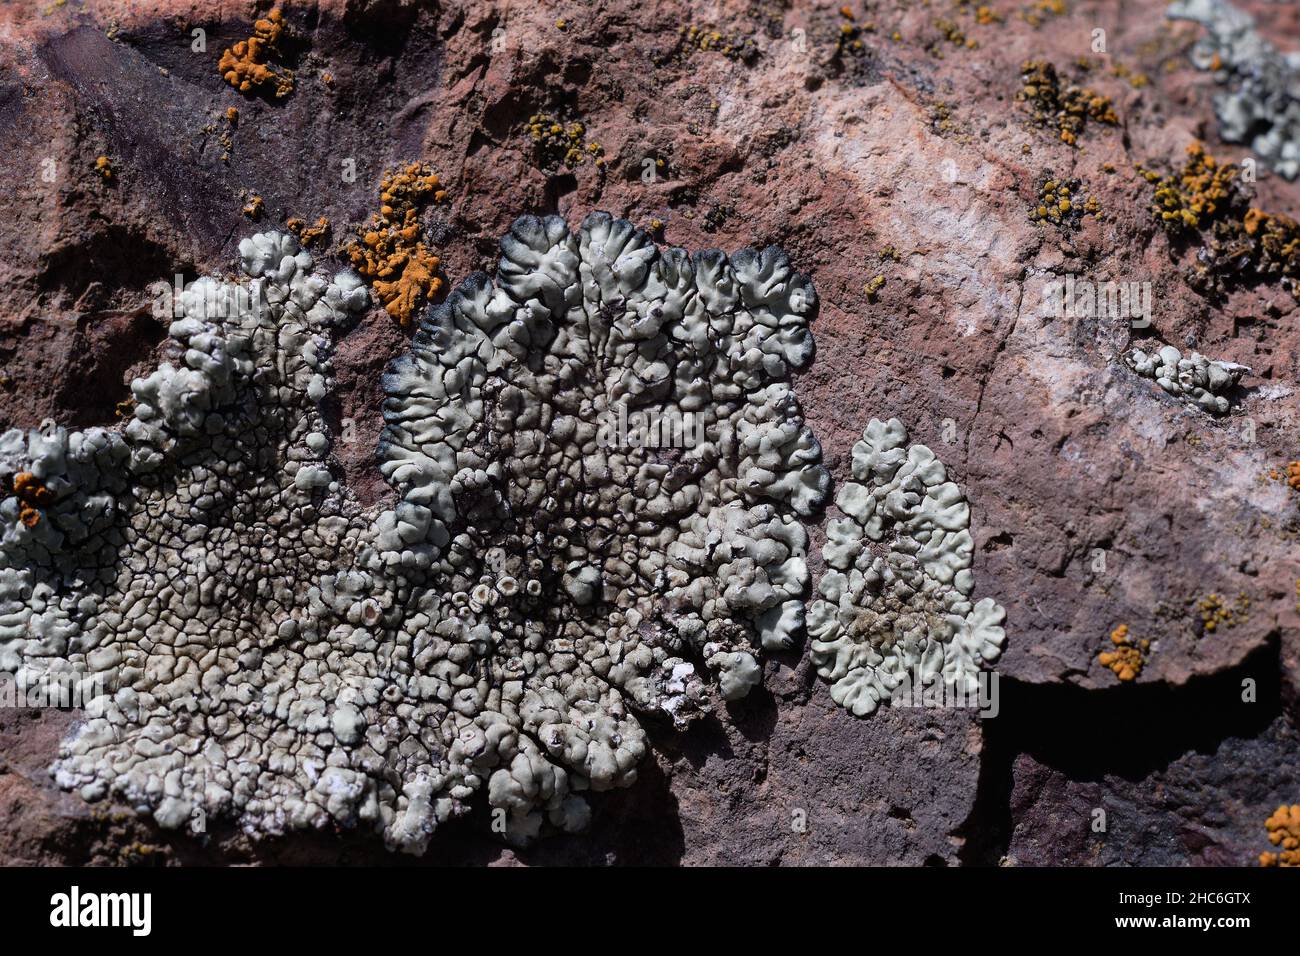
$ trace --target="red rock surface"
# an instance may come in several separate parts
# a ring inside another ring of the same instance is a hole
[[[972,7],[945,0],[851,4],[858,22],[874,22],[861,56],[832,56],[843,18],[832,3],[732,2],[333,2],[287,5],[298,88],[282,101],[240,95],[216,73],[221,48],[247,35],[252,10],[240,4],[92,1],[0,7],[0,326],[0,427],[111,422],[131,376],[152,364],[165,330],[149,315],[148,282],[227,268],[239,238],[256,228],[239,212],[249,194],[265,198],[264,228],[294,216],[331,219],[337,241],[370,215],[384,168],[426,159],[445,182],[449,199],[426,215],[427,231],[451,283],[494,262],[496,239],[519,213],[558,212],[574,224],[594,208],[624,216],[689,249],[779,244],[813,277],[821,299],[816,360],[797,387],[837,481],[848,476],[848,452],[869,418],[897,416],[944,460],[972,503],[977,589],[1008,609],[1000,717],[985,723],[964,712],[891,710],[859,721],[834,705],[802,652],[769,661],[764,690],[683,735],[652,726],[655,749],[635,788],[598,797],[592,833],[510,852],[488,841],[474,818],[443,833],[425,858],[431,862],[886,863],[1251,863],[1264,846],[1263,821],[1279,802],[1300,800],[1296,541],[1300,496],[1266,474],[1296,458],[1297,303],[1284,289],[1260,284],[1212,302],[1190,288],[1182,273],[1194,252],[1172,247],[1147,212],[1150,190],[1132,164],[1168,169],[1195,137],[1224,160],[1245,155],[1215,139],[1211,78],[1186,62],[1196,25],[1164,21],[1162,3],[1074,2],[1069,14],[1025,21],[1032,0],[991,0],[1003,22],[979,26]],[[352,835],[315,835],[258,843],[219,827],[202,843],[58,792],[44,773],[74,715],[0,711],[0,860],[11,862],[363,861],[388,858],[375,842]],[[378,310],[339,343],[335,408],[349,483],[369,502],[388,494],[370,457],[380,425],[378,373],[404,346],[404,335]],[[1117,361],[1135,334],[1252,366],[1236,411],[1220,421],[1186,408]],[[1015,99],[1022,60],[1043,59],[1114,100],[1119,126],[1090,125],[1073,149],[1032,124]],[[1153,283],[1153,328],[1137,334],[1121,319],[1043,319],[1040,289],[1052,272]],[[583,122],[607,163],[544,170],[524,126],[536,112]],[[1029,221],[1039,181],[1047,174],[1078,179],[1103,210],[1073,234]],[[1120,622],[1155,646],[1137,683],[1122,687],[1096,657]],[[1202,635],[1194,603],[1209,593],[1250,598],[1247,621]],[[686,23],[755,41],[752,64],[679,43]],[[1244,2],[1283,49],[1300,48],[1300,22],[1293,8]],[[1258,206],[1300,215],[1300,187],[1260,171]],[[936,21],[956,22],[977,49],[945,41]],[[240,111],[223,163],[224,112]],[[1143,70],[1151,82],[1136,89],[1113,69]],[[111,158],[112,183],[93,174],[96,156]],[[1090,52],[1096,27],[1107,30],[1107,55]],[[652,182],[642,181],[646,158],[665,160]],[[873,300],[862,289],[877,274],[887,280]],[[1257,702],[1241,702],[1244,679],[1258,685]],[[206,30],[206,51],[193,51],[193,28]],[[1094,832],[1095,809],[1107,811],[1107,831]]]

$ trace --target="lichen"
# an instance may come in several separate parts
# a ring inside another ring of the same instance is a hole
[[[1186,400],[1191,405],[1215,415],[1226,415],[1232,406],[1228,395],[1250,369],[1240,364],[1208,359],[1195,350],[1185,357],[1175,346],[1165,345],[1150,355],[1140,349],[1134,349],[1124,356],[1125,363],[1139,375],[1152,379],[1168,394]]]
[[[757,61],[760,49],[752,38],[727,35],[719,31],[687,24],[681,27],[679,31],[680,51],[685,52],[698,51],[715,52],[729,59],[749,65]]]
[[[1220,594],[1212,593],[1201,598],[1196,604],[1200,616],[1203,633],[1210,634],[1225,628],[1232,628],[1245,621],[1249,618],[1250,599],[1244,594],[1239,594],[1235,600],[1230,603]]]
[[[1111,68],[1111,75],[1117,78],[1125,80],[1132,89],[1142,89],[1150,85],[1150,79],[1146,73],[1135,69],[1125,64],[1119,63]]]
[[[843,20],[838,29],[833,57],[837,58],[861,56],[865,52],[864,34],[873,33],[876,28],[873,21],[858,22],[851,7],[844,5],[839,8],[839,16]]]
[[[831,682],[831,698],[857,716],[871,714],[901,686],[924,687],[939,683],[967,695],[977,692],[980,672],[997,662],[1005,642],[1005,610],[989,597],[972,604],[974,543],[970,533],[970,510],[964,496],[929,447],[907,444],[908,432],[897,418],[884,423],[873,418],[852,450],[852,481],[842,486],[835,502],[845,517],[828,521],[823,557],[829,569],[817,586],[821,597],[809,606],[807,623],[813,662],[820,676]],[[883,554],[877,554],[872,545],[883,545]]]
[[[1259,861],[1260,865],[1266,867],[1293,867],[1300,866],[1300,804],[1287,805],[1283,804],[1266,820],[1265,827],[1269,842],[1280,849],[1276,852],[1266,851],[1260,854]]]
[[[1147,638],[1136,642],[1130,637],[1128,624],[1119,624],[1109,636],[1113,649],[1099,654],[1098,661],[1113,672],[1121,682],[1132,682],[1139,676],[1144,666],[1150,647],[1150,642]]]
[[[1151,211],[1167,232],[1177,235],[1211,227],[1216,223],[1231,220],[1244,201],[1241,193],[1240,168],[1233,164],[1222,164],[1206,152],[1201,142],[1193,142],[1186,148],[1187,158],[1183,169],[1163,177],[1137,166],[1139,173],[1155,186]]]
[[[105,182],[113,180],[114,174],[110,159],[104,155],[100,155],[95,159],[94,168],[96,172]]]
[[[314,225],[309,226],[305,220],[294,216],[286,221],[286,227],[304,248],[310,248],[316,245],[328,245],[332,231],[332,225],[326,217],[319,217]]]
[[[1048,173],[1041,181],[1034,205],[1029,212],[1029,221],[1054,224],[1064,230],[1078,229],[1084,214],[1100,218],[1100,206],[1092,195],[1083,200],[1079,193],[1081,184],[1079,179],[1060,179]]]
[[[1192,48],[1191,59],[1196,68],[1213,72],[1216,80],[1228,87],[1213,98],[1220,136],[1225,142],[1245,144],[1283,177],[1294,180],[1300,173],[1300,69],[1295,56],[1284,54],[1257,33],[1253,17],[1223,0],[1177,0],[1166,9],[1168,18],[1194,21],[1203,25],[1207,32]]]
[[[586,138],[586,126],[580,121],[561,122],[546,114],[532,114],[529,119],[527,129],[536,149],[539,162],[543,168],[554,168],[562,165],[569,168],[576,168],[591,159],[596,168],[603,169],[605,163],[603,146]]]
[[[1300,224],[1287,215],[1265,212],[1252,206],[1252,195],[1237,164],[1219,163],[1198,141],[1187,146],[1187,159],[1182,169],[1162,176],[1139,165],[1139,173],[1154,186],[1152,214],[1175,240],[1198,241],[1202,246],[1188,276],[1192,286],[1217,294],[1246,282],[1279,282],[1300,300]]]
[[[446,195],[438,178],[426,164],[416,162],[386,174],[380,188],[380,211],[372,216],[370,226],[358,229],[359,239],[348,246],[348,254],[353,267],[369,282],[376,297],[387,313],[404,328],[409,326],[418,312],[443,286],[443,279],[437,275],[441,259],[423,243],[421,213],[427,203],[444,201]]]
[[[952,117],[951,105],[944,101],[936,101],[929,106],[928,112],[931,129],[938,134],[946,136],[954,132],[958,127]]]
[[[18,504],[18,518],[23,525],[29,529],[34,527],[39,523],[42,509],[54,502],[54,493],[30,472],[19,472],[12,477],[11,491]]]
[[[276,98],[282,98],[290,94],[294,87],[293,73],[286,69],[274,69],[269,64],[270,58],[281,55],[280,44],[287,30],[280,8],[274,8],[263,18],[259,18],[254,23],[252,36],[224,50],[219,60],[218,69],[225,81],[242,93],[271,90]]]
[[[519,219],[505,237],[495,278],[477,274],[421,319],[409,351],[386,371],[379,467],[398,495],[396,505],[364,510],[332,471],[329,429],[319,410],[329,391],[330,342],[367,307],[368,292],[357,274],[323,275],[291,236],[266,232],[240,242],[241,271],[252,286],[205,278],[186,291],[170,342],[183,361],[131,382],[136,408],[125,428],[13,430],[0,435],[0,473],[28,472],[55,496],[34,528],[21,522],[17,498],[0,500],[0,667],[32,683],[54,673],[103,687],[53,766],[56,782],[92,801],[113,797],[175,829],[195,816],[227,816],[252,835],[356,825],[378,832],[393,847],[418,853],[439,824],[465,813],[481,791],[515,840],[551,827],[580,830],[590,814],[581,794],[632,784],[647,746],[640,716],[658,714],[682,726],[711,705],[698,663],[717,673],[723,698],[738,698],[761,679],[761,650],[792,644],[803,620],[807,537],[800,520],[820,507],[830,482],[787,377],[811,359],[815,291],[778,250],[696,254],[659,248],[627,222],[593,213],[575,235],[559,217]],[[607,434],[610,416],[619,409],[699,416],[701,441],[687,448],[652,448]]]
[[[1090,89],[1063,85],[1054,65],[1049,62],[1029,60],[1023,63],[1021,69],[1022,88],[1017,94],[1017,101],[1024,105],[1036,125],[1054,129],[1061,141],[1074,147],[1089,121],[1116,126],[1118,118],[1110,99]]]
[[[944,18],[934,18],[933,25],[941,39],[927,44],[927,50],[938,58],[943,58],[942,48],[944,44],[963,49],[976,49],[980,46],[976,39],[967,37],[961,25],[955,21]]]
[[[1052,19],[1063,17],[1069,12],[1065,0],[1036,0],[1028,6],[1017,11],[1017,17],[1036,29]]]
[[[221,127],[215,122],[206,123],[200,130],[204,135],[215,135],[221,150],[218,158],[223,164],[228,164],[234,147],[233,132],[236,128],[239,114],[235,107],[229,107],[216,118],[222,123]]]
[[[1289,487],[1293,490],[1300,491],[1300,461],[1287,463],[1285,474],[1285,479]]]

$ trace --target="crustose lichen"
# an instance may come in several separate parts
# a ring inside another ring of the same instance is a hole
[[[1187,158],[1182,168],[1163,176],[1139,166],[1139,172],[1154,188],[1151,211],[1164,230],[1175,240],[1195,240],[1200,246],[1189,276],[1194,286],[1218,293],[1248,282],[1279,282],[1300,300],[1300,224],[1282,213],[1267,213],[1253,206],[1251,189],[1245,182],[1241,166],[1217,161],[1198,141],[1186,147]]]
[[[54,493],[29,472],[20,472],[12,478],[12,492],[18,503],[18,518],[26,528],[33,528],[40,520],[41,514],[40,509],[52,503],[54,499]]]
[[[1146,639],[1136,641],[1130,636],[1128,624],[1122,623],[1115,628],[1109,636],[1113,649],[1099,654],[1098,661],[1113,672],[1121,682],[1132,682],[1139,676],[1144,666],[1150,646],[1150,641]]]
[[[269,65],[269,58],[280,53],[279,47],[287,29],[280,8],[274,8],[264,17],[254,21],[253,36],[223,50],[218,65],[221,76],[233,87],[243,93],[271,89],[277,99],[290,95],[294,87],[293,72],[284,69],[276,70]]]
[[[443,201],[446,196],[439,179],[425,164],[416,162],[387,174],[380,187],[381,210],[373,216],[371,224],[359,230],[359,239],[348,246],[348,256],[360,275],[371,282],[372,290],[387,313],[403,327],[409,326],[417,313],[444,285],[437,273],[441,260],[423,242],[420,214],[425,205]]]
[[[1045,61],[1026,61],[1021,68],[1022,87],[1016,98],[1028,109],[1036,125],[1057,129],[1060,140],[1072,146],[1076,145],[1089,120],[1108,125],[1118,125],[1118,118],[1110,99],[1090,89],[1063,84],[1054,65]]]
[[[1300,803],[1288,806],[1284,804],[1279,806],[1265,823],[1269,841],[1274,846],[1279,848],[1276,852],[1266,851],[1260,854],[1259,861],[1261,866],[1295,867],[1300,865]]]

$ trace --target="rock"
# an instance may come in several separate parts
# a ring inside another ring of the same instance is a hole
[[[240,211],[252,193],[263,197],[266,220],[329,218],[339,240],[369,219],[383,170],[415,158],[429,162],[449,192],[424,224],[450,286],[494,260],[496,240],[519,214],[557,212],[575,226],[593,209],[609,209],[687,249],[781,245],[817,285],[816,360],[794,385],[838,488],[851,479],[850,451],[869,419],[897,417],[941,458],[969,500],[979,592],[1007,608],[1000,714],[985,721],[966,711],[889,708],[859,721],[834,704],[801,646],[767,659],[764,687],[683,733],[649,727],[652,749],[635,788],[596,795],[589,834],[551,836],[522,851],[490,842],[470,820],[438,835],[426,858],[436,862],[1247,864],[1266,846],[1262,822],[1278,803],[1300,800],[1295,540],[1300,494],[1267,474],[1296,458],[1297,413],[1289,392],[1300,350],[1293,299],[1278,284],[1233,290],[1222,303],[1200,296],[1181,275],[1196,253],[1175,251],[1150,221],[1149,194],[1130,162],[1168,169],[1214,112],[1215,81],[1175,57],[1173,71],[1128,52],[1176,36],[1159,16],[1111,19],[1110,56],[1077,81],[1113,98],[1125,130],[1090,124],[1074,149],[1032,124],[1015,102],[1023,59],[1048,59],[1068,73],[1081,37],[1115,2],[1037,28],[1017,18],[989,26],[954,12],[977,50],[946,43],[920,6],[862,35],[861,55],[834,55],[842,19],[834,10],[729,1],[706,26],[755,42],[752,63],[681,43],[680,20],[654,6],[618,0],[557,26],[554,11],[522,0],[452,0],[435,11],[412,4],[323,0],[316,16],[285,10],[302,40],[293,92],[278,102],[238,94],[215,71],[221,48],[249,34],[241,11],[216,21],[206,4],[85,2],[35,16],[0,9],[8,41],[0,53],[0,177],[17,185],[0,199],[0,433],[11,426],[112,424],[130,378],[157,365],[167,324],[153,315],[148,284],[222,269],[250,228]],[[60,791],[46,774],[74,714],[0,708],[0,861],[8,863],[381,861],[383,846],[359,835],[301,835],[256,843],[216,821],[206,843]],[[396,324],[374,311],[334,351],[333,452],[363,505],[392,501],[372,454],[382,423],[380,373],[408,344]],[[1167,346],[1252,368],[1232,411],[1219,421],[1171,400],[1119,360],[1127,349]],[[1139,331],[1117,317],[1043,317],[1043,284],[1066,273],[1152,283],[1152,329]],[[1054,171],[1078,176],[1103,211],[1068,236],[1027,218],[1039,178]],[[600,147],[604,165],[546,163],[525,128],[532,114],[561,112]],[[1125,687],[1096,658],[1119,623],[1152,645],[1138,681]],[[1259,206],[1296,215],[1300,185],[1261,174]],[[1263,34],[1297,30],[1294,10],[1251,7]],[[1250,606],[1209,630],[1200,604],[1212,594]],[[1255,681],[1257,716],[1210,719],[1243,705],[1244,681]],[[1078,725],[1065,740],[1099,740],[1081,757],[1050,737],[1055,728]],[[818,579],[825,528],[812,519],[809,565]],[[188,22],[208,23],[205,53],[191,51]],[[1147,75],[1141,90],[1110,71],[1116,64]],[[594,597],[599,581],[577,574],[571,586]],[[111,182],[94,172],[99,155],[111,158]],[[1105,835],[1091,830],[1097,807],[1109,818]]]

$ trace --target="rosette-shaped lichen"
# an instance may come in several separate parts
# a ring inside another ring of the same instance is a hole
[[[679,249],[658,250],[645,234],[604,214],[592,214],[575,236],[558,217],[519,219],[503,240],[497,279],[471,277],[420,325],[409,353],[387,375],[380,465],[402,499],[378,520],[377,559],[427,620],[422,628],[438,636],[422,651],[444,675],[437,693],[454,695],[456,740],[468,733],[470,745],[452,750],[468,781],[488,777],[489,799],[526,832],[536,828],[538,806],[565,808],[566,820],[583,814],[568,792],[629,784],[646,745],[632,711],[663,710],[682,722],[703,701],[690,657],[718,670],[725,697],[741,697],[757,680],[760,647],[785,646],[803,605],[807,535],[796,519],[819,506],[830,481],[785,376],[811,359],[812,288],[778,250],[691,256]],[[695,415],[703,440],[685,448],[649,448],[606,435],[620,405],[666,417]]]
[[[112,796],[172,827],[226,815],[255,835],[334,824],[370,826],[395,847],[419,852],[440,822],[461,813],[482,789],[508,836],[525,839],[544,824],[579,830],[590,812],[580,792],[631,784],[646,744],[636,714],[659,711],[683,725],[709,700],[692,660],[718,671],[724,697],[739,697],[758,681],[760,649],[787,645],[802,623],[807,537],[798,520],[821,504],[829,479],[785,377],[811,358],[812,288],[779,251],[699,254],[659,249],[627,223],[596,213],[573,235],[559,218],[521,218],[504,239],[497,277],[473,276],[421,322],[409,351],[387,371],[379,465],[399,496],[394,506],[364,511],[331,472],[329,431],[318,409],[329,388],[327,355],[335,328],[369,301],[359,276],[322,277],[292,237],[265,233],[239,245],[247,283],[203,279],[186,292],[170,336],[175,358],[133,384],[134,418],[122,429],[8,431],[0,437],[0,477],[47,489],[37,505],[13,495],[0,504],[0,670],[21,671],[28,684],[58,677],[101,689],[53,768],[58,782],[92,800]],[[697,417],[700,440],[687,447],[650,447],[605,433],[615,406]]]
[[[835,503],[845,517],[828,521],[823,556],[828,569],[817,586],[822,598],[809,605],[807,625],[813,661],[821,676],[831,682],[831,698],[858,716],[870,714],[903,686],[918,688],[940,683],[964,695],[977,693],[980,673],[999,658],[1005,641],[1003,608],[987,597],[974,604],[969,505],[932,451],[924,445],[907,445],[907,431],[899,420],[872,420],[851,452],[853,481],[842,486]]]

